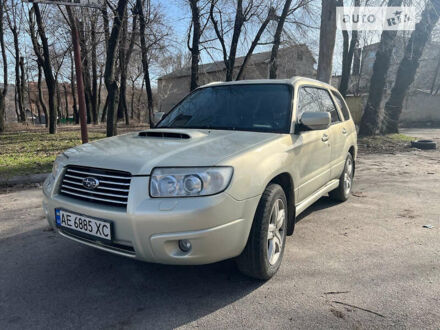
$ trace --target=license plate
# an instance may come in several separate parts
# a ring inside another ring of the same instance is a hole
[[[77,214],[67,211],[60,209],[55,209],[56,223],[58,227],[64,227],[76,231],[89,235],[103,239],[108,240],[112,239],[111,223],[99,220],[86,216]]]

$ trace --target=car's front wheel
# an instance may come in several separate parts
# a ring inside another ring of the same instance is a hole
[[[279,269],[284,252],[286,237],[288,214],[287,200],[284,191],[280,185],[276,184],[270,184],[264,192],[258,206],[246,247],[240,256],[236,259],[239,270],[246,275],[257,279],[266,280],[271,278]]]

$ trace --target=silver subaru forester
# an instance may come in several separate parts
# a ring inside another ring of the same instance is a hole
[[[285,248],[286,236],[293,234],[296,217],[322,196],[328,194],[335,200],[344,201],[350,196],[357,152],[357,138],[355,126],[346,103],[338,91],[329,85],[310,79],[296,77],[288,80],[259,80],[208,84],[195,90],[178,104],[152,129],[105,139],[71,148],[57,157],[52,172],[43,185],[44,197],[43,206],[49,223],[60,235],[84,244],[123,256],[156,263],[189,265],[211,263],[234,257],[239,269],[249,276],[265,280],[273,276],[279,268]]]

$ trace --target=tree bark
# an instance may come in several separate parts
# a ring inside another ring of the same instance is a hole
[[[270,60],[269,65],[270,65],[269,74],[270,79],[277,79],[277,60],[278,52],[281,40],[281,36],[284,26],[285,21],[289,11],[292,1],[293,0],[286,0],[283,9],[281,16],[279,17],[277,26],[274,37],[274,42],[272,48]]]
[[[0,91],[0,133],[3,133],[5,130],[5,99],[7,94],[8,84],[8,77],[7,58],[6,49],[4,39],[4,1],[0,0],[0,46],[2,55],[3,73],[3,87]]]
[[[189,49],[191,53],[191,74],[190,87],[190,91],[192,91],[198,87],[199,72],[198,67],[200,56],[200,43],[201,33],[200,14],[200,10],[198,6],[199,0],[189,0],[192,16],[192,25],[193,29],[192,38],[192,45]]]
[[[330,83],[331,79],[332,72],[333,56],[335,44],[336,32],[336,8],[339,0],[322,0],[320,37],[319,52],[318,66],[317,73],[317,79],[326,83]]]
[[[105,78],[105,84],[108,92],[107,101],[107,136],[109,137],[117,134],[117,127],[116,123],[117,115],[115,110],[115,106],[118,90],[118,85],[116,81],[115,71],[116,51],[120,33],[121,27],[126,11],[128,0],[119,0],[117,5],[116,12],[112,29],[107,45],[107,56],[104,76]]]
[[[396,30],[382,31],[381,39],[376,54],[376,58],[374,63],[372,76],[370,80],[368,100],[361,119],[359,134],[363,136],[368,136],[375,135],[379,127],[379,113],[385,87],[386,80],[393,52],[394,48],[394,43],[397,32]],[[401,0],[389,0],[388,6],[400,6],[403,1]]]
[[[427,2],[420,22],[416,24],[416,28],[412,33],[405,50],[404,56],[400,64],[397,72],[396,79],[389,98],[385,105],[385,112],[382,129],[382,133],[389,134],[398,132],[398,125],[403,106],[403,102],[410,86],[413,82],[417,71],[424,48],[430,37],[432,31],[439,19],[440,7],[440,0],[433,0]]]
[[[150,127],[153,123],[153,97],[150,78],[148,56],[148,51],[147,47],[145,34],[146,24],[144,12],[144,2],[141,0],[136,0],[136,13],[139,19],[139,26],[141,49],[141,57],[144,75],[145,87],[146,87],[147,97],[148,116]]]

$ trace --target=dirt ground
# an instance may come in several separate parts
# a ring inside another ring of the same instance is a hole
[[[48,230],[41,208],[41,192],[39,187],[0,193],[0,329],[42,328],[211,328],[215,329],[236,328],[391,328],[440,329],[440,150],[434,151],[413,151],[394,154],[377,154],[359,155],[353,196],[344,204],[335,204],[324,197],[301,216],[293,236],[288,238],[286,253],[279,273],[267,283],[256,282],[238,274],[232,261],[197,267],[178,267],[143,263],[108,254],[67,240]],[[411,130],[404,133],[424,138],[429,137],[440,141],[440,130]],[[433,229],[423,228],[430,224]]]

